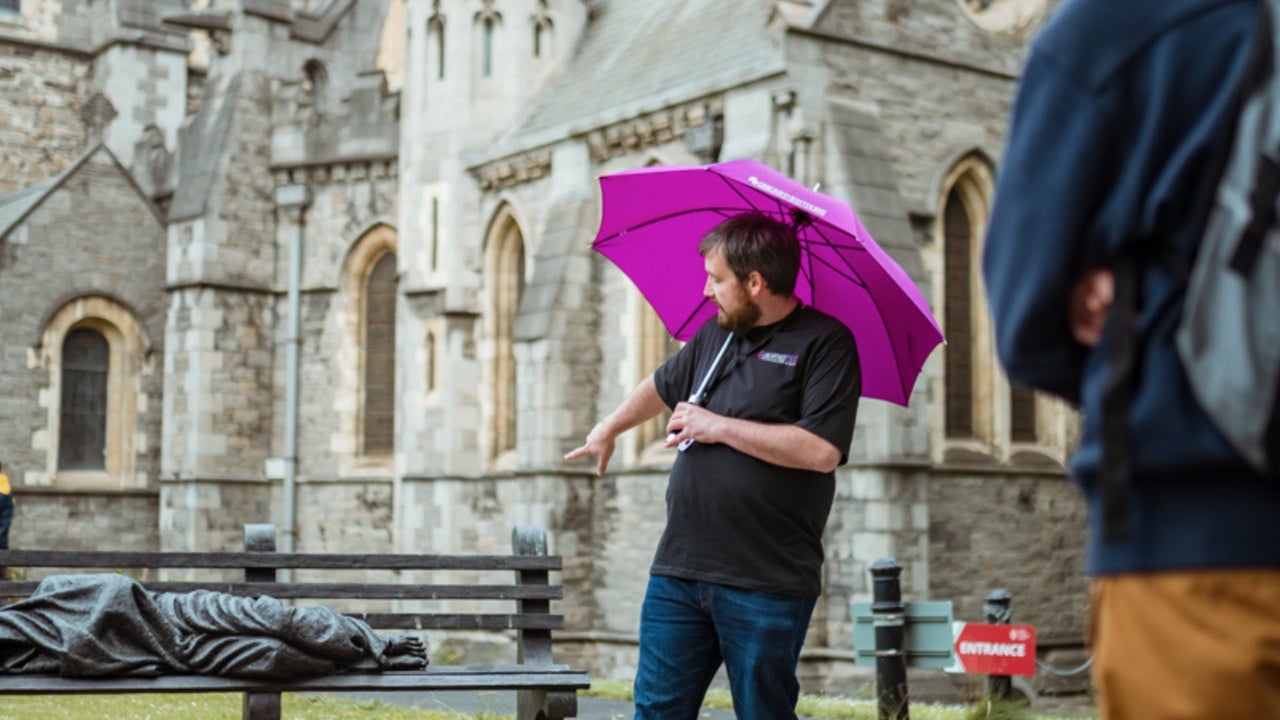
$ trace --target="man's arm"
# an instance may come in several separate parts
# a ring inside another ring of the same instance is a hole
[[[794,425],[764,423],[718,415],[702,407],[684,402],[677,404],[667,428],[670,434],[665,446],[672,447],[689,438],[701,443],[722,443],[750,456],[775,465],[826,473],[834,470],[841,460],[841,451],[828,441],[809,431]]]
[[[652,375],[643,380],[612,413],[595,425],[587,437],[583,445],[568,453],[563,458],[568,461],[574,460],[587,456],[598,456],[597,475],[603,475],[616,446],[616,437],[625,431],[654,417],[667,407],[657,391]]]

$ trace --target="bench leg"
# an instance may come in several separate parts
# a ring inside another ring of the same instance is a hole
[[[517,694],[517,720],[560,720],[577,717],[578,703],[576,691],[519,690]]]
[[[242,720],[281,720],[281,695],[277,693],[243,693]]]

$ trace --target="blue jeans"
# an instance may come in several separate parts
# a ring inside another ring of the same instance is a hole
[[[800,598],[655,575],[651,576],[641,610],[639,663],[634,690],[636,720],[696,720],[707,689],[722,662],[727,670],[736,716],[741,720],[792,720],[799,691],[796,667],[816,598]]]
[[[0,494],[0,550],[8,549],[8,540],[9,530],[13,514],[13,503],[10,495]]]

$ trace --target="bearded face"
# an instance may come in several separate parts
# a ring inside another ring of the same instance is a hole
[[[761,308],[751,297],[745,285],[728,267],[720,251],[711,251],[704,257],[704,264],[707,275],[707,281],[704,287],[704,296],[712,300],[718,308],[717,321],[720,327],[735,333],[743,332],[755,326],[762,314]]]
[[[739,335],[745,332],[757,324],[762,314],[761,308],[749,295],[741,283],[736,283],[737,290],[730,302],[723,302],[718,298],[713,298],[719,309],[717,315],[717,323],[721,328]]]

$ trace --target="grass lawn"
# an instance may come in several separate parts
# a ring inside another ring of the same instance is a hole
[[[1093,718],[1091,713],[1056,715],[1040,715],[1024,705],[1014,703],[976,701],[968,706],[944,705],[916,702],[911,703],[909,713],[912,720],[1057,720]],[[820,718],[824,720],[878,720],[878,706],[871,700],[835,696],[801,695],[797,704],[797,714],[803,718]],[[628,700],[631,698],[631,685],[627,682],[593,679],[591,689],[582,694]],[[704,702],[704,707],[718,709],[732,709],[729,691],[714,689],[709,691]]]
[[[233,720],[241,717],[241,695],[229,693],[212,694],[77,695],[73,696],[6,696],[0,703],[0,720]],[[283,718],[313,720],[499,720],[499,715],[466,715],[398,706],[374,700],[357,701],[324,696],[284,694],[282,702]]]

